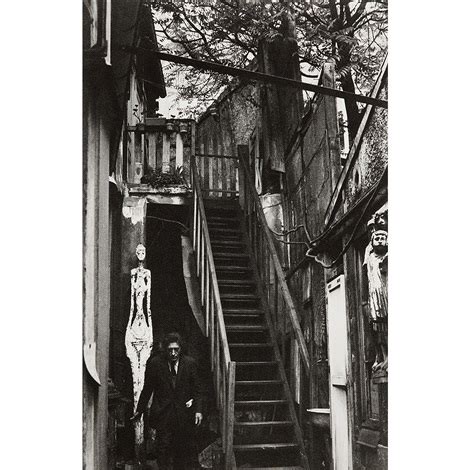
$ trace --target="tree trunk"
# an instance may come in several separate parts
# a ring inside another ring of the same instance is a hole
[[[338,45],[339,61],[338,59],[337,68],[342,89],[347,92],[356,93],[355,85],[352,76],[350,67],[351,63],[351,45],[342,43]],[[350,144],[351,145],[354,139],[360,123],[360,115],[358,106],[356,101],[354,100],[345,99],[345,105],[346,109]],[[343,71],[347,67],[349,67],[347,71]]]
[[[359,127],[361,115],[360,115],[358,107],[357,102],[354,100],[345,99],[345,105],[346,109],[348,126],[349,136],[350,145],[351,145],[355,137],[358,127]],[[340,81],[343,90],[348,92],[355,93],[355,86],[353,81],[351,72],[349,71],[343,76],[341,76]]]

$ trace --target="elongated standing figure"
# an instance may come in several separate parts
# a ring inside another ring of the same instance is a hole
[[[126,354],[130,361],[133,381],[134,411],[135,413],[144,382],[146,364],[151,354],[153,343],[153,338],[151,312],[150,306],[151,292],[151,271],[143,267],[146,254],[146,250],[144,245],[140,244],[136,248],[136,255],[139,263],[137,268],[131,269],[131,291],[130,314],[125,337]],[[138,448],[143,442],[144,432],[143,417],[135,422],[135,443]]]
[[[388,369],[388,236],[387,227],[383,215],[379,214],[375,214],[373,219],[369,220],[369,225],[372,229],[371,240],[366,250],[364,263],[367,267],[368,282],[369,288],[369,311],[371,324],[374,335],[376,350],[376,358],[372,368],[374,374],[382,373],[387,375]]]

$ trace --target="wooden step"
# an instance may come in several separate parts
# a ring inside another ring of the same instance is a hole
[[[256,284],[254,280],[250,279],[243,279],[239,280],[235,279],[220,279],[222,280],[218,280],[218,282],[219,286],[242,287],[251,286],[255,286]]]
[[[262,314],[264,313],[261,309],[251,308],[246,308],[241,307],[237,308],[225,308],[223,309],[224,315],[236,315],[238,314],[246,316],[247,315],[257,316]]]
[[[235,273],[252,272],[252,268],[247,266],[218,266],[216,269],[218,275],[219,272],[224,273]]]
[[[273,399],[271,400],[235,400],[234,404],[237,406],[253,406],[274,405],[287,405],[287,400],[283,399]]]
[[[303,470],[304,468],[305,467],[297,466],[281,466],[279,467],[246,467],[250,470]]]
[[[248,366],[246,367],[258,366],[262,366],[279,365],[278,361],[239,361],[237,362],[236,363],[236,367],[243,366],[243,367]]]
[[[224,293],[220,295],[220,296],[222,300],[259,300],[259,296],[255,294],[233,293]]]
[[[217,233],[227,233],[242,234],[242,232],[240,229],[236,228],[231,228],[213,227],[209,227],[209,230],[212,234],[212,232]]]
[[[248,322],[261,321],[262,319],[261,315],[255,314],[257,315],[249,314],[224,314],[224,318],[227,325],[227,322],[237,322],[244,321]],[[248,326],[249,324],[253,325],[253,323],[246,323]],[[228,323],[229,326],[232,323]]]
[[[275,426],[277,427],[292,426],[294,425],[293,421],[252,421],[248,422],[235,422],[234,425],[238,427],[256,428],[261,427],[268,427]]]
[[[245,253],[239,253],[221,252],[213,250],[213,255],[215,259],[222,258],[228,258],[233,259],[237,258],[248,259],[249,255]]]
[[[234,217],[221,216],[217,216],[213,215],[207,216],[207,219],[208,223],[227,223],[240,224],[240,219],[234,213]]]
[[[282,384],[282,381],[278,379],[274,379],[272,380],[236,380],[236,385],[250,386],[253,385],[257,386],[258,385],[277,385]]]
[[[226,325],[226,330],[229,332],[263,332],[267,330],[267,327],[264,325]]]
[[[257,444],[243,444],[233,445],[234,450],[244,451],[261,450],[274,450],[292,448],[297,448],[299,444],[295,443],[259,443]]]
[[[235,247],[246,246],[246,243],[242,241],[221,240],[211,240],[211,244],[214,248],[214,245],[227,246]]]

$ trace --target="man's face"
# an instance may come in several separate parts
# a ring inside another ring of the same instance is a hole
[[[167,349],[168,359],[172,362],[177,362],[180,354],[180,347],[178,343],[177,342],[173,342],[168,345]]]

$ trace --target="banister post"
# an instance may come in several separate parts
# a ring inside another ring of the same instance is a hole
[[[237,150],[239,161],[239,203],[243,210],[245,206],[245,200],[246,196],[245,191],[245,178],[249,177],[245,173],[245,167],[243,161],[248,166],[249,150],[248,145],[238,145]]]
[[[227,470],[232,469],[233,455],[233,445],[234,423],[235,418],[234,415],[235,386],[236,362],[228,362],[228,393],[226,405],[227,409],[227,425],[226,430],[227,434],[226,439],[225,468]]]

